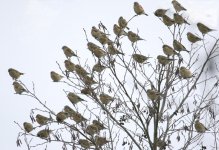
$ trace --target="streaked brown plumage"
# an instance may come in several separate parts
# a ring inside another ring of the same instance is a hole
[[[172,19],[166,15],[163,15],[162,19],[163,17],[163,23],[167,26],[171,26],[175,23],[173,19]]]
[[[53,81],[54,82],[59,82],[64,76],[61,75],[53,71],[51,71],[50,74],[51,78]]]
[[[16,80],[22,75],[24,75],[24,73],[22,73],[15,69],[11,68],[8,69],[9,75],[13,78],[11,79]]]
[[[176,40],[174,40],[173,43],[173,47],[175,50],[180,52],[181,51],[185,51],[189,53],[189,51],[183,46],[185,45],[183,45],[179,42]]]
[[[143,55],[139,54],[133,54],[132,57],[135,61],[139,63],[143,63],[151,57],[147,57]]]
[[[187,33],[187,38],[191,43],[195,43],[202,40],[202,39],[195,35],[190,32]]]
[[[211,29],[205,25],[199,22],[198,24],[197,22],[197,26],[199,30],[202,34],[207,34],[208,32],[215,31],[214,29]]]
[[[67,59],[72,57],[73,56],[77,57],[77,56],[73,51],[73,50],[66,46],[63,46],[62,49]]]
[[[32,131],[33,129],[33,125],[31,123],[25,122],[24,121],[23,126],[26,132],[28,132],[28,133]]]
[[[25,88],[19,83],[15,81],[14,80],[13,85],[14,89],[16,94],[22,94],[23,92],[27,92]]]
[[[169,9],[157,9],[154,13],[155,16],[159,17],[163,17]]]
[[[133,5],[134,11],[137,15],[142,15],[143,14],[147,16],[149,15],[147,14],[146,14],[143,8],[138,2],[134,2],[134,7]]]
[[[183,11],[183,10],[186,11],[186,10],[178,1],[174,0],[172,2],[173,6],[177,13],[178,12]]]

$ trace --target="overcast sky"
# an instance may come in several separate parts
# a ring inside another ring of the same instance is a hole
[[[57,61],[61,63],[65,60],[61,47],[66,45],[77,51],[79,55],[86,57],[89,52],[86,48],[86,40],[84,35],[83,28],[89,33],[92,26],[97,25],[100,21],[112,32],[112,27],[121,15],[128,19],[134,15],[133,8],[132,9],[134,0],[83,0],[85,1],[77,0],[1,0],[0,11],[0,16],[1,20],[0,27],[0,45],[1,57],[0,62],[1,66],[0,73],[1,93],[0,91],[1,107],[0,119],[1,117],[0,133],[1,149],[6,150],[21,149],[16,147],[16,140],[17,134],[20,130],[13,121],[16,121],[22,124],[25,121],[30,121],[29,117],[30,109],[39,106],[34,100],[28,97],[13,94],[14,92],[11,79],[8,74],[8,68],[15,68],[26,74],[20,79],[30,88],[33,82],[35,83],[36,93],[39,97],[47,102],[48,106],[52,107],[53,110],[60,111],[67,102],[65,95],[62,91],[62,85],[51,82],[50,75],[50,70],[58,71],[58,67],[55,62]],[[168,31],[158,19],[152,15],[157,8],[169,8],[173,11],[171,0],[139,0],[149,17],[141,16],[135,19],[129,26],[135,33],[138,27],[140,36],[148,40],[140,45],[145,48],[144,55],[156,56],[161,50],[161,43],[158,37],[161,37],[168,42],[168,36],[165,35]],[[192,0],[180,0],[178,1],[189,10],[183,14],[189,17],[189,21],[192,25],[188,28],[193,31],[196,23],[200,21],[212,28],[219,29],[219,0]],[[151,54],[151,50],[157,51]]]

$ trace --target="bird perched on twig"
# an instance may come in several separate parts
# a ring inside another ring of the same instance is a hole
[[[101,73],[105,68],[106,70],[106,66],[104,66],[99,62],[93,66],[92,71],[97,71],[95,72]]]
[[[67,97],[73,105],[77,104],[79,102],[85,101],[85,100],[81,98],[77,95],[71,92],[70,91],[67,95]]]
[[[95,136],[95,141],[96,145],[100,146],[100,147],[108,143],[108,142],[112,142],[108,140],[107,141],[106,137]]]
[[[37,134],[37,136],[43,139],[47,139],[52,131],[53,130],[46,129],[42,129],[44,130],[40,130]]]
[[[32,131],[33,129],[33,125],[31,123],[25,122],[24,121],[23,126],[26,132],[28,132],[28,133]]]
[[[139,63],[143,63],[150,58],[152,57],[147,57],[143,55],[139,54],[132,54],[132,58],[137,62]]]
[[[84,76],[85,76],[89,74],[83,67],[79,65],[75,65],[75,70],[77,74],[78,75],[83,77]]]
[[[162,55],[158,55],[157,58],[159,63],[163,65],[164,66],[168,64],[172,61],[174,61],[174,59],[171,59],[167,57]]]
[[[197,132],[202,133],[203,133],[207,130],[209,130],[200,122],[198,121],[200,120],[196,120],[195,123],[195,125],[194,125]]]
[[[108,52],[110,55],[114,55],[119,54],[123,55],[125,54],[121,52],[116,48],[114,47],[112,43],[108,44]]]
[[[146,14],[143,8],[138,2],[134,2],[134,7],[133,5],[134,11],[137,15],[142,15],[143,14],[147,16],[149,15],[147,14]]]
[[[174,13],[174,20],[176,24],[181,25],[184,23],[190,25],[182,16],[176,13]]]
[[[91,42],[88,42],[87,45],[89,50],[98,58],[100,58],[106,56],[107,53],[98,46],[95,44]]]
[[[159,17],[163,17],[169,9],[157,9],[154,13],[155,16]]]
[[[107,94],[103,93],[102,93],[98,96],[100,97],[100,101],[104,104],[106,105],[110,102],[114,100],[115,99]]]
[[[163,15],[162,20],[163,18],[163,22],[166,26],[170,27],[168,26],[172,26],[175,22],[175,21],[166,15]]]
[[[107,128],[105,127],[104,126],[101,122],[98,121],[98,120],[94,120],[92,121],[93,125],[95,125],[98,129],[99,131]]]
[[[19,83],[15,81],[14,80],[13,85],[14,89],[16,94],[22,94],[23,92],[27,92],[27,90]]]
[[[119,37],[123,35],[127,35],[128,34],[124,31],[125,30],[116,24],[114,24],[113,29],[114,34],[118,36]]]
[[[189,69],[187,69],[183,66],[181,66],[179,70],[179,73],[182,78],[185,79],[193,77],[193,75]]]
[[[96,125],[92,124],[90,125],[88,125],[85,130],[86,133],[90,135],[93,135],[99,132],[98,127]]]
[[[79,139],[78,144],[82,146],[80,147],[86,148],[84,149],[89,149],[93,144],[89,141],[85,139]]]
[[[73,112],[71,117],[77,124],[83,122],[83,121],[87,121],[88,120],[79,113],[77,112],[74,113]]]
[[[181,43],[176,40],[174,40],[173,43],[173,47],[175,50],[180,52],[181,51],[185,51],[189,53],[189,52]]]
[[[197,26],[199,30],[203,35],[209,33],[207,32],[216,31],[213,29],[211,29],[205,25],[199,22],[198,24],[197,22]]]
[[[64,62],[66,70],[70,72],[73,72],[75,69],[75,64],[73,63],[69,60],[65,60]]]
[[[128,38],[132,43],[136,42],[140,40],[145,40],[143,39],[137,34],[131,31],[129,31],[128,34]]]
[[[66,112],[60,111],[62,112],[57,113],[56,118],[57,122],[61,123],[66,119],[68,118],[68,113]]]
[[[123,29],[125,28],[129,29],[127,26],[128,22],[125,20],[127,19],[125,19],[121,16],[120,18],[119,16],[118,22],[119,26]]]
[[[170,46],[165,44],[162,46],[164,54],[168,55],[166,56],[171,56],[177,54],[179,54]]]
[[[51,71],[50,74],[51,78],[53,81],[54,82],[59,82],[64,76],[61,75],[53,71]]]
[[[73,56],[78,57],[73,51],[73,50],[66,46],[63,46],[62,49],[67,59],[71,58]]]
[[[160,93],[155,90],[149,89],[146,91],[146,93],[149,99],[154,100],[152,101],[157,100],[158,100],[158,99],[160,95]]]
[[[178,2],[179,1],[173,0],[172,3],[173,6],[176,12],[185,11],[187,10]]]
[[[52,118],[49,118],[39,114],[37,114],[36,117],[36,122],[41,125],[43,125],[47,124],[48,121],[52,120]]]
[[[22,73],[15,69],[11,68],[8,69],[9,75],[13,78],[11,79],[16,80],[22,75],[24,75],[24,73]]]
[[[191,43],[195,43],[201,40],[202,40],[202,39],[195,35],[190,32],[187,33],[187,38]]]

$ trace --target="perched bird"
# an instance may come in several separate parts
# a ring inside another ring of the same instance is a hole
[[[129,31],[128,34],[128,38],[132,43],[136,42],[140,40],[145,40],[143,39],[137,34],[131,31]]]
[[[96,125],[92,124],[90,125],[88,125],[85,130],[86,133],[90,135],[93,135],[99,132],[98,127]]]
[[[71,92],[69,92],[67,96],[67,97],[73,105],[77,104],[78,102],[85,101],[85,100],[81,98],[77,95]]]
[[[175,21],[166,15],[163,15],[162,19],[163,17],[163,23],[167,26],[172,26],[175,22]]]
[[[121,16],[120,18],[119,16],[118,22],[119,26],[123,29],[125,28],[129,29],[127,26],[128,22]]]
[[[143,63],[151,57],[147,57],[143,55],[139,54],[133,54],[132,57],[135,61],[139,63]]]
[[[95,125],[99,131],[107,128],[105,127],[104,126],[102,123],[97,120],[93,120],[92,122],[94,126]]]
[[[158,99],[160,95],[160,93],[154,90],[150,89],[149,88],[146,92],[147,95],[149,99],[150,99],[154,101],[154,100],[158,100]]]
[[[82,89],[81,92],[83,94],[87,95],[91,95],[93,90],[93,89],[89,87],[86,87]]]
[[[159,149],[167,149],[165,148],[167,145],[168,144],[164,141],[160,139],[159,138],[156,142],[156,146],[159,147],[161,148]]]
[[[15,81],[14,80],[13,85],[14,89],[16,94],[22,94],[23,92],[27,92],[25,88],[19,83]]]
[[[134,11],[137,15],[142,15],[143,14],[147,16],[149,15],[147,14],[146,14],[143,8],[138,2],[134,2],[134,7],[133,5]]]
[[[211,29],[205,25],[199,22],[198,24],[197,22],[197,26],[199,30],[202,34],[207,34],[208,32],[215,31],[214,29]]]
[[[108,43],[108,52],[110,55],[114,55],[119,54],[124,55],[124,53],[120,52],[118,49],[113,46],[114,45],[110,43],[109,45]]]
[[[207,130],[209,130],[200,122],[198,121],[200,120],[196,120],[195,123],[195,125],[194,125],[197,132],[202,133],[203,133]]]
[[[48,124],[46,123],[52,119],[39,114],[37,114],[36,117],[36,122],[41,125],[43,125]]]
[[[75,69],[75,64],[73,63],[69,60],[65,60],[64,62],[66,70],[70,72],[73,72]]]
[[[89,141],[85,139],[79,139],[78,143],[80,144],[78,145],[82,145],[80,146],[86,149],[89,149],[93,144]]]
[[[87,75],[85,76],[84,76],[81,78],[84,83],[84,84],[89,86],[97,83],[95,80],[92,79],[94,78]]]
[[[173,47],[175,50],[180,52],[181,51],[185,51],[189,53],[189,52],[181,43],[176,40],[174,40],[173,43]]]
[[[52,131],[53,130],[46,129],[42,129],[44,130],[40,130],[37,134],[37,136],[43,139],[47,139]]]
[[[187,10],[177,1],[175,0],[172,1],[173,6],[176,11],[176,12],[185,11]]]
[[[171,56],[177,54],[177,52],[175,52],[175,50],[170,46],[165,44],[162,46],[164,54],[168,56]]]
[[[75,65],[75,69],[76,73],[80,76],[85,76],[89,74],[84,68],[79,65]]]
[[[100,97],[100,101],[104,104],[106,105],[110,102],[114,100],[115,99],[107,94],[103,93],[102,93],[98,96]]]
[[[109,142],[111,142],[105,138],[107,137],[105,137],[95,136],[95,141],[96,145],[100,146],[100,147],[108,143]]]
[[[190,25],[182,16],[176,13],[174,13],[174,20],[176,24],[181,25],[184,23]]]
[[[190,78],[194,76],[193,75],[190,70],[185,68],[186,67],[181,66],[183,67],[180,67],[179,72],[180,76],[184,79]]]
[[[201,40],[202,40],[202,39],[195,35],[190,32],[187,33],[187,38],[191,43],[195,43]]]
[[[119,37],[123,35],[127,35],[128,34],[124,31],[125,30],[116,24],[114,24],[113,29],[114,34],[118,36]]]
[[[94,71],[100,73],[105,69],[106,69],[106,66],[104,66],[99,62],[93,66],[92,71]]]
[[[73,51],[73,50],[66,46],[63,46],[62,49],[67,59],[71,58],[73,56],[78,57]]]
[[[72,117],[74,113],[75,115],[76,111],[73,110],[73,109],[66,105],[65,107],[64,105],[64,113],[65,111],[68,115],[68,117]]]
[[[171,59],[167,57],[162,55],[158,55],[157,58],[159,63],[163,65],[164,66],[170,63],[170,62],[174,60],[175,59]]]
[[[26,132],[28,132],[28,133],[32,131],[33,129],[33,127],[31,123],[25,122],[24,121],[23,126]]]
[[[169,9],[157,9],[154,13],[155,16],[159,17],[163,17]]]
[[[83,117],[80,113],[76,112],[77,113],[73,113],[71,118],[78,124],[79,123],[84,122],[82,121],[87,121],[87,119]]]
[[[64,76],[61,75],[53,71],[51,71],[50,74],[51,78],[53,81],[54,82],[59,82]]]
[[[88,42],[87,45],[89,50],[98,58],[100,58],[106,56],[107,53],[98,46],[95,44],[91,42]]]
[[[105,33],[101,31],[94,26],[93,26],[91,30],[91,35],[96,39],[97,39],[101,36],[106,34]]]
[[[56,118],[57,122],[61,123],[62,122],[66,119],[68,118],[68,113],[66,112],[62,112],[62,111],[58,113],[57,112]]]
[[[24,75],[24,73],[22,73],[15,69],[11,68],[8,69],[9,75],[13,78],[11,79],[16,80],[22,75]]]

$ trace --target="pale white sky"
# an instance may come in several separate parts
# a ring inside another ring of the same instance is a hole
[[[32,87],[32,81],[35,83],[37,95],[42,99],[46,100],[48,105],[55,111],[61,110],[68,102],[65,97],[65,95],[62,91],[63,85],[51,82],[50,75],[51,70],[59,71],[55,61],[62,63],[65,59],[61,49],[62,45],[67,45],[73,49],[78,51],[79,55],[89,57],[91,53],[87,50],[83,27],[89,33],[92,26],[98,24],[101,20],[112,34],[112,27],[117,21],[120,16],[127,18],[131,18],[134,14],[132,7],[135,0],[124,1],[112,0],[108,1],[98,0],[43,0],[1,0],[0,11],[0,16],[1,20],[0,27],[0,45],[1,57],[0,61],[1,67],[0,73],[1,75],[0,82],[2,86],[0,94],[1,104],[0,119],[1,117],[0,133],[1,149],[5,150],[20,149],[16,147],[16,140],[17,134],[20,130],[13,121],[16,121],[22,124],[25,121],[30,121],[29,117],[30,109],[39,106],[34,100],[28,97],[13,94],[12,80],[9,76],[7,71],[9,67],[16,68],[26,74],[20,78],[28,87]],[[153,12],[158,8],[169,8],[173,10],[170,0],[139,0],[149,17],[142,16],[135,19],[135,23],[128,25],[133,31],[137,31],[137,27],[140,32],[140,36],[148,40],[140,45],[145,50],[144,55],[156,56],[161,50],[161,43],[158,37],[160,36],[168,42],[167,30],[159,20],[153,16]],[[204,0],[178,0],[189,10],[184,14],[189,16],[190,22],[196,24],[199,20],[212,28],[219,29],[219,0],[208,0],[208,3]],[[190,30],[194,29],[195,25],[191,25]],[[153,53],[150,51],[156,51]]]

